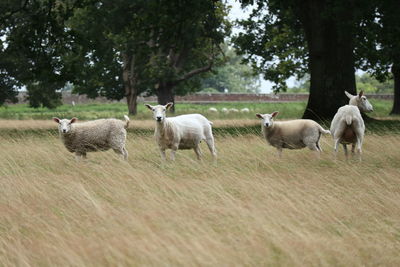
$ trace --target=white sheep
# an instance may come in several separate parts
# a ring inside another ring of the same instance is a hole
[[[59,124],[59,131],[61,139],[68,151],[75,153],[77,161],[81,157],[86,158],[86,153],[96,151],[104,151],[112,148],[117,154],[122,154],[125,160],[128,158],[128,153],[125,146],[127,132],[126,130],[129,124],[129,117],[124,114],[125,121],[114,119],[102,119],[80,123],[75,123],[78,118],[66,119],[61,119],[54,117],[53,120]]]
[[[355,149],[356,144],[359,157],[361,161],[361,152],[362,144],[364,136],[365,128],[364,122],[358,107],[353,105],[346,105],[339,108],[332,121],[330,129],[334,140],[334,145],[335,157],[336,159],[339,143],[342,144],[345,152],[346,160],[348,157],[347,144],[352,144],[352,152],[354,155]]]
[[[229,111],[231,113],[237,113],[240,111],[238,109],[234,108],[230,108]]]
[[[147,104],[144,105],[153,112],[153,116],[156,121],[155,135],[156,141],[159,147],[162,159],[166,160],[165,149],[172,149],[171,156],[173,161],[175,158],[175,154],[178,149],[194,149],[198,159],[201,160],[201,151],[199,145],[202,140],[205,140],[214,159],[216,158],[216,152],[212,130],[212,123],[205,117],[199,114],[189,114],[166,118],[166,110],[173,106],[173,102],[166,105],[158,105],[154,106]]]
[[[373,111],[373,107],[368,100],[364,94],[362,90],[361,90],[358,95],[352,95],[346,91],[345,92],[346,95],[349,99],[349,105],[357,106],[361,112],[371,112]]]
[[[243,108],[239,111],[242,113],[249,113],[250,112],[249,108]]]
[[[208,110],[209,112],[218,113],[218,109],[217,109],[214,107],[210,107]]]
[[[318,123],[312,120],[308,120],[302,119],[276,122],[272,119],[278,115],[278,112],[274,112],[270,114],[256,114],[256,116],[262,120],[261,126],[265,138],[269,143],[271,145],[277,148],[279,158],[281,155],[283,148],[292,149],[300,149],[306,147],[314,151],[319,155],[322,150],[320,149],[319,141],[321,134],[329,134],[329,130],[324,130]]]
[[[334,144],[335,158],[337,157],[337,154],[339,143],[341,143],[343,147],[345,154],[347,160],[348,158],[347,144],[352,144],[352,154],[354,155],[356,145],[360,162],[361,160],[361,153],[365,130],[365,125],[362,117],[360,111],[365,112],[372,112],[373,108],[367,98],[363,94],[362,90],[358,95],[354,96],[349,93],[345,91],[346,96],[348,96],[349,100],[349,104],[339,108],[332,121],[330,129],[334,140]]]
[[[223,108],[220,110],[224,113],[229,113],[229,110],[228,109],[224,107],[225,108]]]

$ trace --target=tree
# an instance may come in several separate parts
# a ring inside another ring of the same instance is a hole
[[[64,53],[66,45],[68,45],[68,35],[65,34],[63,22],[70,15],[70,11],[75,8],[78,1],[43,0],[31,1],[25,0],[23,1],[9,1],[1,2],[0,7],[3,12],[0,16],[0,34],[3,41],[1,46],[0,57],[2,58],[1,69],[1,73],[4,78],[3,83],[6,87],[5,91],[12,97],[16,92],[18,86],[26,85],[28,92],[31,106],[37,107],[42,105],[52,108],[61,103],[60,98],[62,96],[54,91],[60,89],[65,83],[67,79],[62,70],[62,63],[59,56]]]
[[[392,79],[394,80],[394,102],[391,114],[400,114],[400,19],[397,12],[400,8],[400,2],[395,0],[388,0],[386,1],[374,1],[374,12],[364,19],[360,27],[362,33],[358,37],[358,47],[356,47],[356,53],[359,59],[358,64],[360,68],[371,73],[375,77],[382,82]]]
[[[242,64],[243,56],[237,55],[234,49],[226,46],[224,48],[224,55],[220,57],[222,62],[220,66],[216,66],[213,70],[205,75],[200,80],[202,91],[225,92],[225,88],[230,92],[259,93],[260,80],[257,74],[255,74],[251,67],[245,64]]]
[[[75,49],[67,58],[68,65],[75,69],[82,69],[73,81],[76,91],[93,96],[99,94],[119,99],[126,95],[130,114],[136,114],[136,99],[139,93],[156,94],[161,105],[174,101],[174,94],[183,94],[195,89],[190,79],[199,74],[210,70],[214,62],[215,56],[220,52],[218,48],[228,28],[223,29],[225,14],[224,7],[220,2],[187,0],[188,1],[131,1],[127,0],[111,1],[95,1],[96,5],[88,5],[76,12],[69,25],[79,40]]]
[[[369,5],[364,7],[359,1],[352,1],[340,0],[336,1],[322,0],[309,0],[305,1],[295,0],[277,1],[273,0],[267,1],[259,1],[253,18],[242,23],[246,30],[245,34],[239,35],[236,42],[243,52],[252,55],[262,55],[261,66],[276,66],[271,71],[277,71],[274,75],[280,83],[288,77],[294,74],[304,75],[306,68],[310,75],[310,94],[306,110],[302,117],[316,119],[331,119],[339,107],[347,103],[347,99],[343,93],[344,89],[355,94],[355,60],[353,52],[355,48],[355,35],[357,31],[357,26],[361,19],[369,11]]]
[[[194,89],[193,86],[185,86],[192,77],[211,69],[216,55],[221,52],[218,48],[229,28],[225,18],[225,7],[221,2],[209,0],[205,1],[125,0],[39,0],[35,1],[24,1],[6,12],[6,23],[2,24],[3,32],[7,32],[7,52],[15,57],[14,64],[7,69],[7,74],[28,88],[31,93],[46,95],[57,87],[62,88],[68,80],[73,83],[75,92],[84,93],[91,97],[100,95],[115,99],[126,97],[130,115],[136,113],[136,99],[139,93],[157,94],[160,102],[173,101],[173,94],[186,92],[187,88]],[[40,85],[55,85],[46,92]],[[23,68],[28,68],[29,72],[24,72]],[[36,100],[44,98],[37,95]]]

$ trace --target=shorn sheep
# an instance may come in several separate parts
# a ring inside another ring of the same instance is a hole
[[[153,112],[153,116],[156,121],[155,135],[156,141],[159,147],[162,159],[166,160],[165,149],[171,149],[171,159],[175,160],[175,154],[178,149],[194,149],[198,159],[201,160],[201,151],[199,145],[202,140],[205,140],[214,159],[217,157],[212,130],[212,123],[205,117],[199,114],[189,114],[166,118],[166,111],[173,106],[173,103],[169,103],[165,105],[158,105],[154,106],[147,104],[144,105]]]
[[[334,145],[335,159],[337,156],[337,154],[339,143],[341,143],[343,147],[345,154],[347,160],[348,158],[347,144],[352,144],[352,153],[354,156],[356,145],[360,162],[361,160],[362,144],[364,139],[365,127],[363,119],[361,115],[360,111],[365,112],[372,112],[373,108],[371,104],[363,94],[362,90],[358,95],[354,96],[345,91],[345,93],[349,98],[349,104],[339,108],[332,121],[330,129],[334,140]]]
[[[357,106],[361,112],[371,112],[373,111],[373,107],[368,100],[364,94],[362,90],[361,90],[358,95],[352,95],[346,91],[345,92],[346,95],[349,99],[349,105]]]
[[[278,114],[278,112],[274,112],[270,114],[255,114],[258,118],[262,119],[262,130],[265,138],[270,145],[277,148],[279,158],[281,155],[283,148],[292,149],[300,149],[306,147],[314,151],[319,155],[322,150],[321,149],[319,143],[321,134],[329,134],[329,130],[324,130],[318,123],[312,120],[304,120],[304,119],[285,121],[275,122],[274,119]]]
[[[124,114],[125,121],[114,119],[102,119],[80,123],[76,123],[77,118],[67,119],[60,119],[55,117],[52,119],[60,125],[58,126],[61,139],[68,151],[75,153],[77,161],[81,157],[86,158],[86,153],[96,151],[104,151],[112,148],[117,154],[121,154],[126,161],[128,157],[128,153],[125,146],[127,132],[126,130],[129,124],[129,117]]]

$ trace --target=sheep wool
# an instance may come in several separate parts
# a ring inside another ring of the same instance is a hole
[[[77,118],[72,118],[71,120],[65,119],[53,118],[53,120],[59,124],[59,131],[62,142],[69,152],[76,154],[77,159],[80,157],[86,157],[86,152],[103,151],[113,149],[117,154],[121,154],[127,160],[128,154],[125,145],[127,132],[126,131],[129,125],[129,117],[125,115],[125,121],[114,119],[102,119],[80,123],[76,123]]]

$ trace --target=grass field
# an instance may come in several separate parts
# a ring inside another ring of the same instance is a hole
[[[275,159],[275,151],[256,135],[229,136],[217,135],[216,140],[219,157],[217,165],[213,165],[206,147],[202,146],[205,157],[202,162],[196,161],[193,151],[179,151],[176,162],[162,165],[152,136],[129,134],[127,147],[130,153],[129,162],[124,162],[112,152],[91,153],[86,161],[76,163],[72,153],[68,153],[56,136],[18,138],[0,137],[0,265],[38,266],[73,265],[77,266],[122,265],[208,265],[219,266],[252,265],[318,266],[325,265],[354,266],[398,266],[400,262],[400,192],[399,183],[400,141],[397,135],[367,136],[364,148],[364,162],[352,161],[346,163],[341,154],[337,163],[332,160],[330,137],[324,137],[321,142],[325,152],[318,161],[309,150],[285,151],[282,159]]]
[[[280,111],[279,118],[300,118],[302,115],[306,106],[306,102],[274,103],[241,103],[228,102],[226,103],[204,104],[176,104],[176,114],[199,113],[206,115],[211,119],[244,119],[249,118],[253,119],[255,113],[270,113],[274,111]],[[36,109],[30,108],[25,104],[11,105],[7,107],[0,107],[0,119],[7,119],[22,120],[26,119],[45,120],[55,116],[62,118],[68,118],[77,117],[81,120],[85,120],[101,118],[107,118],[111,117],[122,118],[123,114],[128,114],[127,105],[124,103],[113,103],[111,104],[86,104],[73,106],[69,105],[64,105],[52,110],[45,108],[40,108]],[[392,106],[392,101],[380,100],[376,100],[372,99],[371,102],[374,107],[374,112],[373,116],[378,118],[387,117],[391,110]],[[208,112],[209,107],[216,107],[220,111],[223,107],[240,109],[246,107],[250,109],[250,113],[237,113],[225,114],[221,112],[217,114]],[[138,104],[138,113],[134,119],[151,119],[151,112],[142,104]],[[400,119],[400,116],[393,116],[393,118]]]
[[[363,161],[350,160],[346,163],[342,150],[337,161],[333,161],[331,136],[324,136],[321,141],[324,151],[319,161],[310,150],[284,151],[281,159],[276,158],[276,151],[261,138],[258,120],[251,118],[214,118],[218,162],[214,165],[206,145],[202,144],[204,158],[202,162],[196,161],[194,151],[178,151],[176,161],[162,164],[152,133],[154,122],[145,119],[132,120],[128,137],[127,148],[130,154],[128,161],[123,161],[113,152],[88,153],[88,160],[76,162],[73,155],[64,148],[55,129],[57,125],[49,120],[16,120],[15,114],[7,120],[0,120],[0,266],[55,266],[62,265],[85,266],[114,265],[236,266],[400,266],[400,153],[399,122],[393,119],[369,124],[363,150]]]

